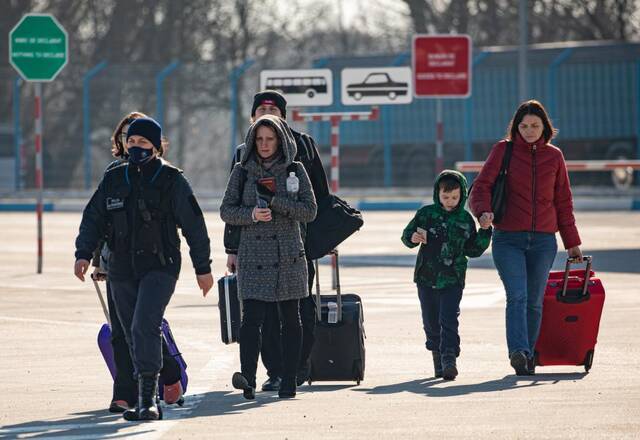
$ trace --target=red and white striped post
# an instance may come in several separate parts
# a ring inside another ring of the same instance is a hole
[[[436,169],[435,176],[439,175],[440,172],[444,170],[444,156],[443,152],[444,146],[444,132],[442,112],[442,99],[436,99],[436,154],[435,163]]]
[[[312,122],[329,121],[331,125],[331,166],[330,170],[331,190],[334,194],[339,191],[340,145],[340,122],[345,121],[371,121],[379,119],[379,107],[373,106],[370,111],[360,112],[332,112],[302,113],[297,110],[293,110],[291,118],[295,121],[303,121]],[[332,285],[335,290],[336,287],[336,258],[335,254],[331,254],[332,276]]]
[[[337,193],[339,190],[339,139],[340,119],[336,115],[330,118],[331,124],[331,165],[330,169],[331,183],[331,189],[333,193]],[[331,259],[335,259],[334,254]]]
[[[37,218],[37,252],[38,250],[37,271],[38,275],[42,273],[43,259],[43,237],[42,230],[43,202],[43,178],[42,139],[42,82],[34,82],[35,92],[35,106],[34,110],[35,114],[35,151],[36,155],[35,160],[35,179],[37,194],[37,204],[36,208]]]

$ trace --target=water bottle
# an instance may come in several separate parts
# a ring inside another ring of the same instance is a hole
[[[299,188],[299,180],[294,172],[290,172],[286,180],[286,186],[288,197],[291,199],[297,199]]]
[[[328,302],[328,323],[337,323],[338,321],[338,317],[337,313],[338,313],[337,307],[337,303],[335,302]]]

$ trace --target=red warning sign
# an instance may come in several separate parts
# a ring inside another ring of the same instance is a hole
[[[470,96],[471,92],[471,38],[467,35],[415,35],[413,42],[413,51],[412,55],[414,90],[414,96],[421,97],[464,98]]]

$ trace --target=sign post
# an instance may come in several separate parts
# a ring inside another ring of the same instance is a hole
[[[413,76],[415,96],[419,98],[423,97],[436,98],[436,172],[439,173],[444,168],[444,127],[442,117],[442,105],[441,98],[468,98],[471,94],[471,38],[467,35],[415,35],[413,42]]]
[[[35,124],[35,144],[36,160],[35,181],[38,194],[36,211],[37,217],[38,240],[37,245],[38,252],[37,273],[42,273],[43,245],[42,229],[43,193],[42,147],[43,143],[42,108],[42,82],[50,82],[55,78],[68,62],[68,37],[66,31],[54,17],[48,14],[25,14],[9,33],[9,62],[26,82],[34,82],[35,96],[34,110]]]

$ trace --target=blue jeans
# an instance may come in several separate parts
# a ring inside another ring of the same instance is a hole
[[[453,286],[442,289],[436,289],[418,284],[418,294],[421,306],[423,325],[426,337],[426,346],[427,350],[453,354],[457,357],[460,352],[460,338],[458,332],[458,326],[459,306],[462,295],[462,288],[459,286]]]
[[[529,357],[533,356],[535,344],[539,334],[542,315],[542,303],[548,275],[557,252],[556,234],[546,233],[514,232],[494,230],[492,241],[492,253],[494,262],[504,286],[506,293],[506,332],[509,355],[517,351],[522,351]]]

